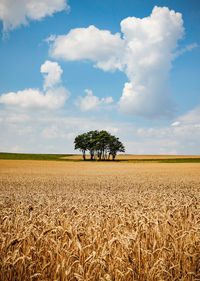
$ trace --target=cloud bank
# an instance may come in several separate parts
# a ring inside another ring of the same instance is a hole
[[[101,118],[97,117],[96,113],[87,117],[81,117],[62,114],[56,111],[43,111],[42,115],[35,111],[21,112],[8,108],[0,108],[0,128],[1,132],[0,137],[0,151],[30,152],[41,153],[70,153],[74,152],[74,148],[73,141],[75,136],[84,132],[97,129],[104,129],[118,136],[125,145],[126,149],[126,153],[141,154],[178,154],[189,155],[193,154],[200,155],[200,148],[199,144],[200,134],[200,107],[196,107],[174,120],[174,122],[164,126],[154,126],[150,128],[145,126],[139,126],[131,122],[126,122],[114,121],[105,117],[100,113]]]
[[[5,32],[9,30],[13,30],[21,25],[27,25],[29,20],[40,20],[47,16],[51,16],[56,12],[57,12],[61,11],[65,9],[69,9],[69,7],[67,3],[67,0],[1,0],[0,3],[0,20],[2,20],[3,24],[3,31]]]
[[[25,89],[21,91],[5,93],[0,96],[0,104],[3,104],[7,106],[21,108],[25,109],[26,108],[36,108],[53,109],[57,109],[63,106],[70,95],[68,90],[62,86],[57,86],[58,83],[61,82],[61,75],[63,71],[60,66],[56,62],[46,61],[41,67],[41,73],[47,73],[44,78],[44,84],[43,86],[44,90],[43,92],[38,89]]]
[[[177,47],[178,40],[181,39],[184,33],[182,15],[165,7],[159,7],[155,6],[150,16],[145,18],[128,17],[121,21],[121,28],[122,36],[118,33],[112,34],[107,30],[101,30],[93,26],[86,28],[81,28],[73,29],[66,35],[54,37],[50,47],[50,56],[59,59],[63,59],[68,61],[79,60],[90,60],[94,62],[94,66],[102,69],[105,71],[113,71],[117,69],[125,73],[129,81],[124,84],[122,95],[119,102],[119,107],[120,111],[125,113],[147,117],[158,118],[168,118],[172,116],[176,109],[175,105],[172,100],[170,91],[168,85],[168,75],[172,65],[172,61],[175,57],[174,53]]]

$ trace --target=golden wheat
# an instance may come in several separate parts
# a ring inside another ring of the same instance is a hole
[[[0,166],[0,280],[127,280],[200,280],[200,164],[196,163],[192,164],[124,163],[56,162],[30,161],[11,161],[1,160]]]

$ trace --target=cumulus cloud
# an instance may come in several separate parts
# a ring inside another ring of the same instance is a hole
[[[45,91],[47,88],[51,88],[58,83],[61,82],[61,76],[63,72],[63,71],[60,66],[59,66],[57,62],[52,62],[48,60],[43,64],[41,66],[40,72],[43,73],[44,73],[44,83],[43,87]]]
[[[27,89],[20,91],[7,93],[0,96],[0,103],[4,104],[8,106],[13,106],[23,108],[37,108],[56,109],[62,107],[69,96],[69,92],[63,87],[59,87],[57,88],[52,90],[48,90],[48,91],[44,93],[37,89]]]
[[[68,90],[62,86],[57,87],[56,84],[61,81],[61,77],[62,71],[61,67],[55,62],[46,61],[41,67],[41,73],[47,73],[44,78],[44,82],[43,89],[44,87],[44,92],[38,89],[34,89],[30,88],[14,92],[5,93],[0,96],[0,104],[4,104],[7,106],[22,108],[38,108],[53,109],[57,109],[63,106],[68,98],[70,94]]]
[[[176,111],[176,107],[171,98],[170,90],[167,85],[168,75],[172,65],[172,61],[175,57],[174,53],[177,47],[178,40],[182,38],[184,33],[182,15],[165,7],[159,7],[155,6],[150,16],[145,18],[128,17],[121,21],[121,25],[122,39],[119,33],[112,34],[107,30],[100,30],[92,25],[87,28],[82,28],[72,29],[67,35],[63,35],[51,38],[50,55],[55,58],[60,58],[66,60],[73,60],[88,59],[94,62],[94,66],[102,69],[105,71],[112,71],[118,69],[125,72],[129,80],[125,85],[119,103],[119,109],[123,112],[131,114],[154,118],[158,117],[169,118]],[[184,51],[193,49],[196,46],[189,46]]]
[[[122,66],[120,62],[120,58],[122,54],[123,46],[123,41],[120,37],[119,32],[113,35],[107,30],[100,30],[92,25],[87,28],[79,28],[73,29],[66,35],[61,35],[54,38],[52,36],[50,41],[54,41],[50,48],[50,55],[56,59],[62,58],[70,61],[83,59],[87,60],[91,60],[95,62],[95,66],[101,68],[106,71],[109,70],[122,69]]]
[[[92,90],[86,89],[85,90],[86,95],[85,97],[79,96],[77,100],[75,101],[75,105],[78,107],[80,107],[81,111],[97,110],[98,109],[100,105],[104,105],[109,104],[113,102],[113,98],[112,97],[108,97],[100,99],[97,96],[93,95],[93,94]]]
[[[132,113],[138,115],[143,115],[149,117],[169,117],[176,107],[171,100],[170,94],[166,83],[171,66],[172,54],[177,46],[177,42],[183,35],[183,22],[181,14],[171,11],[167,8],[163,8],[155,7],[149,17],[140,19],[134,17],[130,18],[127,18],[121,22],[121,28],[124,35],[124,39],[126,43],[126,50],[124,59],[126,66],[126,73],[130,81],[129,83],[125,83],[121,99],[119,103],[120,109],[124,112]]]
[[[0,20],[2,20],[3,24],[3,31],[5,32],[9,30],[15,29],[21,25],[25,25],[27,24],[29,20],[40,20],[47,16],[50,16],[57,12],[61,11],[65,9],[69,9],[69,7],[67,3],[67,0],[16,0],[1,0],[0,3]]]

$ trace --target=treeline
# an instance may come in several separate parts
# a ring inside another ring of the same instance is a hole
[[[101,131],[96,130],[94,131],[90,131],[86,133],[77,136],[74,141],[75,147],[75,149],[77,149],[81,151],[83,155],[83,159],[86,160],[86,152],[88,151],[90,155],[90,159],[92,160],[96,159],[101,160],[109,160],[111,155],[112,156],[112,160],[115,160],[115,158],[118,152],[125,152],[125,148],[123,144],[118,140],[120,139],[103,130]]]

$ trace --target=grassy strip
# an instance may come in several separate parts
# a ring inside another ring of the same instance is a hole
[[[66,159],[61,159],[62,157],[71,156],[73,155],[71,154],[35,154],[17,153],[0,153],[0,159],[15,160],[38,160],[55,161],[70,161]]]

